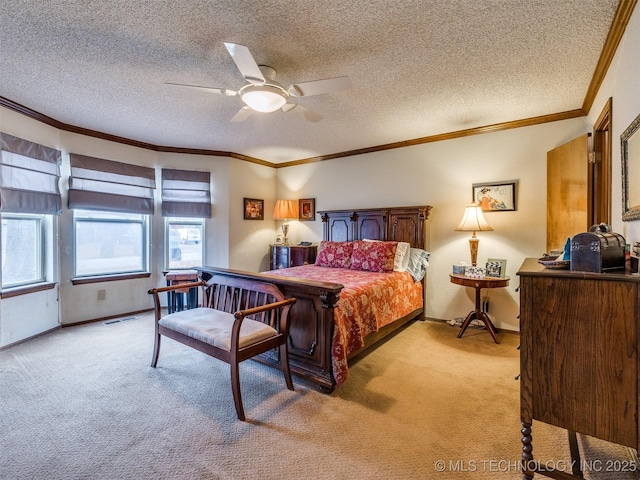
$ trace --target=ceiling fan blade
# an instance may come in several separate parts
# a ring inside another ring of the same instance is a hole
[[[254,111],[249,107],[247,106],[243,106],[230,121],[234,123],[241,122],[245,121],[248,118],[252,115]]]
[[[291,85],[288,90],[289,94],[297,97],[308,96],[346,90],[351,88],[351,80],[346,76],[333,78],[299,83]]]
[[[319,121],[324,118],[322,115],[299,104],[288,103],[283,106],[282,110],[286,112],[291,112],[302,118],[306,120],[314,123]]]
[[[181,87],[193,89],[198,89],[206,91],[212,93],[222,94],[228,96],[235,96],[237,93],[237,91],[228,89],[217,88],[200,86],[193,85],[181,84],[169,82],[165,82],[166,85],[169,85]]]
[[[242,45],[224,42],[224,44],[243,77],[251,83],[258,84],[264,83],[265,79],[256,62],[248,48]]]

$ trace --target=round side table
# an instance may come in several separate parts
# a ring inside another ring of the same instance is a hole
[[[454,274],[450,274],[450,279],[451,283],[468,287],[475,288],[475,309],[468,314],[461,326],[457,338],[461,338],[467,328],[474,319],[482,321],[496,343],[500,343],[496,336],[497,330],[486,313],[482,311],[481,304],[481,289],[486,288],[500,288],[508,286],[510,278],[506,277],[499,278],[495,277],[475,278]]]

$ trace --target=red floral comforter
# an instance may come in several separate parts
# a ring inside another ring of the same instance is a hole
[[[347,356],[364,345],[364,337],[369,334],[423,306],[422,282],[415,282],[409,273],[403,272],[378,273],[340,268],[320,267],[313,264],[279,270],[269,271],[270,274],[342,284],[344,286],[334,313],[335,326],[332,342],[332,356],[333,372],[336,383],[340,385],[346,380],[348,373]]]

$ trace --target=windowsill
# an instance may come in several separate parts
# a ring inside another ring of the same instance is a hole
[[[0,299],[4,299],[28,294],[47,290],[55,288],[56,282],[44,282],[42,283],[34,284],[25,286],[15,287],[3,289],[0,293]]]
[[[151,272],[142,272],[140,273],[122,274],[84,277],[72,278],[71,281],[73,285],[91,284],[94,283],[107,282],[132,279],[147,278],[151,276]]]

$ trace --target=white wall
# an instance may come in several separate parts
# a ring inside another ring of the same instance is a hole
[[[517,212],[488,212],[485,217],[495,231],[477,233],[480,239],[478,263],[482,264],[490,257],[507,259],[507,273],[511,278],[509,288],[490,291],[490,313],[498,327],[517,330],[518,301],[516,272],[525,257],[539,257],[544,252],[546,239],[546,152],[586,131],[585,119],[570,120],[456,139],[299,166],[278,169],[278,196],[297,198],[316,198],[317,210],[348,208],[423,205],[433,205],[428,224],[428,249],[432,254],[427,280],[426,315],[433,318],[448,319],[465,316],[474,306],[474,290],[450,284],[449,275],[453,264],[462,261],[470,262],[468,241],[471,233],[453,231],[462,217],[464,209],[472,200],[472,183],[518,180]],[[322,237],[322,223],[318,216],[316,222],[292,222],[290,236],[292,241],[307,240],[319,241]]]
[[[620,136],[640,113],[640,8],[635,8],[613,60],[588,116],[588,126],[591,131],[608,99],[612,97],[612,226],[614,231],[623,235],[629,245],[640,240],[640,221],[622,222],[622,178]]]
[[[229,238],[230,250],[229,263],[233,268],[255,272],[269,270],[269,246],[275,239],[275,222],[273,218],[273,212],[275,201],[276,183],[275,185],[276,172],[273,168],[246,162],[234,162],[231,166],[229,176],[229,183],[232,187],[229,196]],[[264,220],[244,220],[244,198],[264,199]]]

